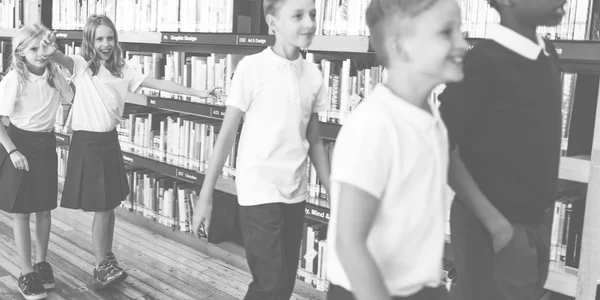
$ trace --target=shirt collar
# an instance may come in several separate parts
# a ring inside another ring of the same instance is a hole
[[[47,68],[45,68],[44,71],[45,72],[41,75],[37,75],[30,72],[28,72],[28,76],[27,79],[31,82],[35,82],[39,80],[47,80],[48,76],[49,78],[49,73]]]
[[[299,55],[297,59],[293,60],[289,60],[280,56],[273,51],[272,47],[268,47],[263,51],[267,56],[269,61],[277,65],[300,65],[303,59],[302,55]]]
[[[537,60],[541,50],[545,56],[550,56],[546,49],[546,44],[543,38],[538,34],[536,35],[537,39],[537,43],[536,43],[516,32],[506,27],[499,24],[491,24],[488,28],[488,36],[490,39],[520,55],[531,60]]]
[[[437,107],[430,96],[427,100],[427,104],[429,105],[431,113],[427,112],[420,108],[419,108],[394,94],[388,87],[381,83],[379,83],[372,93],[376,92],[383,101],[393,108],[398,110],[402,115],[412,123],[423,129],[427,129],[435,127],[441,120]]]

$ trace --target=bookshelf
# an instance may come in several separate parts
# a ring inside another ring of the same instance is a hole
[[[600,275],[600,224],[600,173],[600,106],[596,106],[594,122],[593,131],[592,151],[589,156],[566,156],[561,158],[559,175],[561,179],[588,184],[579,269],[566,268],[556,264],[551,265],[546,286],[549,290],[582,300],[594,299]],[[200,33],[167,31],[119,30],[119,39],[126,50],[156,52],[182,51],[200,53],[227,53],[244,55],[258,52],[272,44],[274,37],[267,35],[260,14],[260,0],[235,0],[233,11],[234,33]],[[556,40],[555,44],[565,72],[595,74],[600,74],[600,41],[574,40]],[[368,36],[317,35],[308,50],[316,55],[341,59],[359,57],[373,57]],[[161,97],[129,94],[127,98],[128,103],[161,110],[218,120],[223,118],[224,106],[197,103]],[[124,160],[129,166],[142,168],[196,185],[202,184],[204,174],[130,153],[124,153]],[[221,231],[224,237],[231,226],[236,214],[228,209],[235,206],[235,185],[233,179],[220,179],[216,189],[229,194],[229,208],[217,212],[213,219],[223,221]],[[120,208],[118,214],[172,238],[192,243],[186,234],[179,233]],[[329,209],[309,203],[306,207],[307,219],[324,223],[328,222]],[[58,29],[57,35],[61,43],[77,42],[82,36],[81,30]],[[52,2],[68,0],[44,0],[41,4],[41,15],[35,18],[52,25]],[[321,129],[324,139],[335,140],[342,125],[322,122]],[[242,252],[238,246],[227,244],[228,254],[223,255],[224,260],[233,259],[244,269],[245,261],[237,257]],[[17,31],[12,28],[0,28],[0,40],[10,39]],[[71,137],[67,134],[57,133],[57,144],[68,145]],[[473,11],[467,11],[464,18],[472,23],[486,20],[471,17]],[[300,268],[300,276],[316,277]],[[468,38],[472,45],[477,43],[480,38]],[[212,243],[202,249],[213,248]],[[465,3],[473,0],[460,0]],[[219,230],[219,225],[212,228]]]

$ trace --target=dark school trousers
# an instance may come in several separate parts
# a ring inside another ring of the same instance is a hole
[[[391,299],[396,300],[445,300],[449,299],[447,291],[444,286],[440,286],[437,288],[425,288],[415,294],[408,296],[403,297],[401,296],[396,296]],[[335,285],[331,284],[329,288],[327,296],[327,300],[354,300],[356,299],[352,293],[342,287]]]
[[[288,204],[278,203],[249,206],[240,206],[240,222],[242,229],[247,260],[253,279],[249,286],[244,300],[289,300],[293,291],[298,267],[300,246],[305,218],[305,202],[294,204]]]
[[[507,245],[498,252],[494,253],[490,235],[483,225],[469,209],[458,200],[452,204],[450,221],[451,233],[451,243],[457,275],[457,283],[450,293],[452,300],[540,300],[545,293],[544,286],[548,273],[550,244],[550,229],[547,224],[531,225],[513,224],[514,230],[514,235]]]

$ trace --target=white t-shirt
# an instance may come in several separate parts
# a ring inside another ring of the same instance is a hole
[[[380,204],[366,242],[367,246],[382,274],[389,292],[394,296],[406,296],[414,294],[425,286],[436,287],[440,285],[448,201],[446,191],[448,160],[448,145],[446,129],[433,102],[429,102],[433,115],[399,98],[386,87],[380,83],[350,116],[348,122],[340,129],[333,155],[331,179],[332,183],[331,212],[328,236],[328,274],[330,282],[352,291],[352,287],[336,253],[336,237],[339,203],[345,200],[339,197],[340,183],[350,184],[367,192],[377,198]]]
[[[30,73],[21,88],[21,92],[19,95],[19,84],[17,71],[12,70],[4,77],[0,83],[0,115],[8,116],[12,124],[21,129],[36,132],[48,132],[53,130],[56,119],[57,110],[61,102],[64,104],[70,103],[73,97],[73,92],[63,76],[60,75],[55,78],[55,85],[63,91],[63,95],[56,89],[51,87],[47,81],[48,69],[40,76]]]
[[[307,170],[306,163],[309,144],[306,137],[307,126],[312,114],[328,110],[328,101],[322,92],[322,76],[316,65],[301,58],[291,61],[278,56],[270,47],[259,53],[244,57],[239,63],[236,69],[226,105],[238,108],[245,113],[243,128],[240,137],[236,170],[236,181],[239,205],[245,206],[272,203],[297,203],[307,199]]]
[[[72,126],[73,130],[79,130],[97,132],[107,132],[113,130],[120,122],[124,109],[125,97],[128,91],[135,92],[144,80],[146,76],[126,66],[122,69],[123,77],[119,78],[113,75],[103,66],[101,66],[96,76],[92,76],[92,72],[84,58],[78,54],[71,56],[74,62],[72,80],[76,89],[76,93],[73,105],[73,109]]]

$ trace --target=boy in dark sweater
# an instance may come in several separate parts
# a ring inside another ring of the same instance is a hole
[[[451,238],[457,273],[457,287],[452,293],[454,299],[471,300],[539,300],[543,295],[549,264],[550,230],[545,221],[547,212],[556,199],[560,149],[561,115],[561,75],[556,52],[552,44],[536,35],[537,26],[556,26],[564,15],[564,0],[489,0],[491,6],[501,14],[501,24],[490,27],[488,38],[475,46],[467,55],[464,62],[465,78],[461,83],[449,85],[440,97],[442,117],[447,125],[453,151],[450,159],[449,182],[457,196],[451,208]]]

